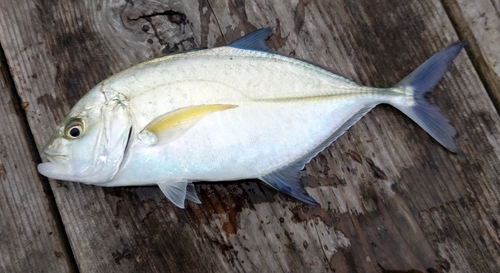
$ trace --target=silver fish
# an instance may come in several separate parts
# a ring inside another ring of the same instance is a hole
[[[365,87],[313,64],[271,51],[264,43],[272,29],[267,28],[256,31],[227,46],[172,55],[139,64],[106,79],[89,91],[72,109],[56,130],[43,151],[48,162],[38,165],[38,172],[50,178],[107,186],[158,185],[167,198],[182,209],[186,199],[199,203],[192,181],[224,181],[257,178],[274,188],[309,204],[316,204],[315,200],[308,195],[300,179],[300,171],[310,160],[334,141],[375,106],[384,102],[394,106],[412,119],[447,149],[455,153],[458,149],[454,142],[456,131],[438,109],[426,100],[425,95],[435,87],[466,43],[457,43],[437,53],[396,85],[389,88]]]

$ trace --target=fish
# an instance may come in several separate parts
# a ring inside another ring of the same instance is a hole
[[[394,86],[387,88],[378,88],[362,86],[347,78],[307,61],[290,57],[272,50],[265,43],[273,28],[268,27],[257,30],[226,46],[196,50],[166,56],[135,65],[100,82],[78,101],[59,125],[42,151],[45,161],[37,166],[38,172],[49,178],[108,187],[157,185],[166,197],[179,208],[184,208],[186,200],[201,204],[193,183],[257,179],[277,190],[310,205],[319,205],[305,190],[300,174],[305,165],[377,105],[382,104],[392,105],[414,121],[439,143],[454,154],[459,151],[455,141],[457,131],[436,106],[428,101],[427,95],[440,81],[466,43],[460,42],[453,44],[434,55]]]

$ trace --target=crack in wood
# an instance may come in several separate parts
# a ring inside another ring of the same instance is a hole
[[[194,37],[190,37],[183,39],[178,42],[173,42],[173,45],[170,45],[165,39],[161,37],[160,31],[153,21],[154,17],[167,17],[168,21],[179,26],[181,35],[185,35],[185,26],[190,24],[190,22],[187,18],[186,14],[173,10],[168,9],[160,12],[153,12],[148,14],[144,14],[136,16],[126,16],[127,20],[132,22],[136,22],[142,19],[148,22],[150,25],[144,24],[141,29],[141,30],[147,33],[151,30],[153,31],[155,37],[158,41],[160,45],[165,46],[162,50],[162,54],[168,54],[176,52],[182,49],[182,51],[189,49],[184,46],[185,42],[189,43],[193,48],[196,43],[195,43]],[[150,44],[154,43],[152,39],[145,40]],[[129,2],[133,8],[133,3]]]
[[[167,16],[170,22],[180,25],[182,24],[185,25],[189,23],[189,20],[187,20],[187,16],[183,13],[178,12],[173,10],[166,10],[162,12],[154,12],[150,14],[141,15],[135,18],[127,17],[130,21],[136,21],[140,19],[146,19],[149,23],[152,17],[163,16]]]
[[[219,30],[223,41],[226,46],[228,44],[225,38],[225,36],[223,32],[220,24],[215,12],[214,11],[212,7],[212,6],[208,0],[206,0],[206,3],[215,20],[215,22]]]
[[[158,16],[167,16],[169,21],[182,27],[190,22],[186,18],[185,14],[170,10],[167,10],[163,12],[157,12],[147,15],[143,15],[136,17],[138,18],[134,18],[126,17],[131,21],[136,21],[140,19],[144,19],[150,24],[155,36],[158,40],[161,45],[166,45],[166,51],[171,52],[167,43],[160,36],[158,29],[152,21],[152,18]],[[174,51],[177,51],[179,47],[178,46],[179,44],[182,45],[182,42],[187,41],[193,43],[194,43],[194,38],[190,38],[193,40],[189,41],[189,38],[183,40],[180,42],[174,44]],[[150,28],[148,25],[143,25],[142,29],[144,32],[148,32]],[[186,32],[182,29],[181,33],[183,34]]]

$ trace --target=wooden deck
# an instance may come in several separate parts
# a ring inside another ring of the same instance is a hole
[[[30,0],[2,0],[0,4],[0,87],[0,272],[500,272],[500,80],[500,2],[496,0],[381,0],[377,1],[323,0],[272,1],[268,0],[161,0],[82,0],[60,1]],[[271,25],[277,26],[268,44],[276,50],[326,66],[362,84],[383,87],[395,84],[434,53],[460,39],[469,43],[432,95],[434,101],[450,119],[459,132],[457,142],[462,152],[458,154],[449,153],[409,119],[390,106],[378,106],[306,167],[302,175],[311,195],[321,203],[321,208],[308,206],[282,195],[255,181],[241,183],[197,184],[196,189],[203,205],[188,204],[185,210],[177,209],[154,187],[104,188],[62,181],[48,180],[37,173],[36,166],[40,161],[39,152],[59,122],[86,91],[105,78],[134,64],[163,55],[192,48],[224,45],[255,29]]]

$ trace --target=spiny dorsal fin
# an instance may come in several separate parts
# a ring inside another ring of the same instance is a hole
[[[206,105],[199,105],[182,108],[162,115],[152,121],[143,129],[139,135],[140,140],[147,140],[151,144],[156,144],[175,139],[177,137],[182,135],[204,117],[215,112],[236,108],[238,105],[226,104],[208,104]]]
[[[272,30],[272,27],[268,27],[266,28],[262,28],[250,33],[230,44],[229,46],[242,49],[250,49],[264,51],[273,51],[266,45],[265,41],[269,36]]]

